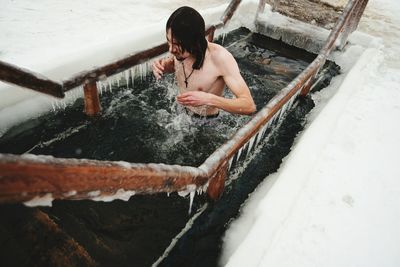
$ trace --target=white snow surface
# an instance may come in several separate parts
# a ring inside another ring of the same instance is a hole
[[[400,231],[398,224],[400,217],[400,168],[397,154],[400,149],[400,71],[399,48],[400,36],[399,1],[371,0],[368,5],[357,32],[351,37],[351,43],[342,54],[336,52],[333,57],[342,68],[343,74],[333,79],[332,84],[321,92],[313,95],[317,105],[308,117],[306,129],[297,137],[295,144],[277,172],[266,179],[249,198],[243,207],[239,218],[231,224],[225,236],[224,251],[220,265],[231,266],[400,266]],[[379,39],[368,42],[365,33]]]
[[[400,266],[400,230],[397,223],[400,218],[400,171],[397,154],[400,149],[400,69],[400,3],[396,0],[370,0],[357,32],[351,36],[351,44],[342,52],[333,54],[333,58],[342,68],[343,73],[332,80],[331,85],[319,93],[312,94],[317,106],[309,115],[306,128],[297,138],[291,152],[285,159],[277,173],[270,175],[249,198],[242,209],[240,218],[232,223],[226,234],[221,265],[234,266]],[[170,13],[180,5],[191,5],[205,15],[207,23],[217,22],[228,1],[203,0],[191,1],[178,0],[140,1],[133,0],[97,1],[55,1],[1,0],[0,17],[0,59],[60,81],[78,72],[164,42],[164,24]],[[12,125],[51,109],[51,101],[28,90],[0,84],[0,136]],[[251,24],[253,16],[250,11],[257,7],[257,1],[242,1],[240,13],[236,15],[232,25]],[[51,195],[39,200],[48,203],[51,199]]]

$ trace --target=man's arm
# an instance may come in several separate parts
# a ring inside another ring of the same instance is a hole
[[[171,73],[175,71],[174,65],[174,61],[173,57],[165,57],[167,58],[162,58],[157,60],[153,62],[152,69],[153,69],[153,73],[157,80],[161,78],[161,76],[165,73]]]
[[[194,106],[206,105],[219,108],[231,113],[243,114],[248,115],[255,112],[256,108],[249,89],[241,75],[236,61],[230,53],[225,49],[219,46],[219,50],[213,59],[215,66],[221,71],[223,79],[228,87],[236,97],[232,99],[226,98],[209,93],[198,91],[190,91],[182,94],[178,97],[178,101],[183,105]]]

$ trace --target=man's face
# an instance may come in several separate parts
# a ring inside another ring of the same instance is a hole
[[[183,60],[189,56],[191,55],[186,51],[182,51],[184,50],[182,48],[174,38],[172,38],[171,29],[169,29],[168,28],[166,37],[168,44],[169,48],[169,52],[176,57],[176,59],[180,61]]]

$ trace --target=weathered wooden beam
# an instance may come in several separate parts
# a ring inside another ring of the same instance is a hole
[[[214,38],[214,34],[216,29],[215,26],[211,26],[207,29],[206,33],[207,39],[209,42],[213,42]]]
[[[174,165],[156,164],[133,164],[125,162],[100,161],[94,160],[63,159],[46,156],[39,156],[29,155],[21,156],[5,154],[0,154],[0,203],[11,202],[24,202],[39,196],[50,194],[53,199],[90,199],[113,195],[121,190],[132,191],[139,193],[172,192],[186,190],[188,185],[203,186],[209,179],[206,173],[194,167]]]
[[[2,61],[0,61],[0,80],[17,85],[23,87],[45,94],[60,98],[64,98],[64,93],[62,90],[62,85],[43,76],[39,74],[33,72]]]
[[[116,61],[112,63],[106,65],[92,70],[82,72],[68,79],[63,81],[63,90],[67,91],[80,85],[85,83],[86,80],[97,80],[100,78],[107,77],[117,73],[121,72],[138,64],[145,62],[150,59],[157,56],[162,54],[168,51],[168,46],[167,42],[152,48],[135,54]]]
[[[241,0],[232,0],[224,12],[221,18],[221,20],[224,25],[230,20],[237,8],[241,2]]]

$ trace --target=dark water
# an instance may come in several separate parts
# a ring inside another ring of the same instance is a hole
[[[0,139],[0,152],[20,154],[25,152],[63,157],[86,158],[106,160],[122,160],[130,162],[158,162],[198,166],[250,118],[223,113],[217,122],[193,122],[175,103],[174,76],[170,75],[161,82],[155,82],[152,76],[136,81],[134,89],[123,87],[102,94],[101,99],[103,110],[101,116],[90,120],[82,113],[83,103],[81,99],[65,109],[39,118],[15,127]],[[150,266],[160,256],[171,241],[182,229],[190,217],[188,213],[189,200],[173,194],[169,197],[164,194],[134,196],[128,201],[114,201],[110,203],[87,201],[54,201],[51,208],[32,209],[17,205],[0,205],[3,216],[0,220],[0,234],[1,256],[9,266],[54,265],[62,260],[51,256],[63,251],[74,251],[71,265],[88,266],[87,262],[78,249],[64,246],[71,239],[78,243],[99,266]],[[167,258],[162,261],[161,266],[217,266],[222,237],[230,220],[236,216],[240,206],[263,179],[278,168],[282,159],[290,150],[294,137],[302,129],[305,114],[314,106],[310,98],[301,98],[280,127],[236,179],[231,182],[218,202],[208,204],[207,208],[197,219],[189,231],[184,234]],[[227,35],[224,39],[224,44],[237,60],[243,76],[250,88],[258,109],[265,105],[273,96],[303,70],[315,56],[257,34],[253,34],[242,28]],[[337,72],[337,66],[328,63],[326,73],[318,87],[324,87]],[[51,222],[55,223],[60,231],[55,230],[36,218],[33,210],[47,214]],[[194,211],[203,206],[206,201],[205,196],[195,196]],[[243,165],[243,159],[237,159],[231,175]]]

